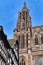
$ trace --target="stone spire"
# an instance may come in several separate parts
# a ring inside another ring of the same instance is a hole
[[[23,9],[27,9],[26,2],[24,2],[24,4]]]

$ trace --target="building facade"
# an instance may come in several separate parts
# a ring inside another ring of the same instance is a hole
[[[29,12],[29,8],[28,10],[25,2],[23,8],[21,12],[19,12],[18,17],[17,25],[15,30],[14,31],[14,38],[19,40],[19,65],[43,65],[43,25],[41,26],[32,27],[31,16],[30,18]]]
[[[18,41],[16,39],[16,43],[15,41],[11,47],[8,41],[7,38],[8,37],[4,34],[3,30],[3,27],[1,25],[0,27],[0,65],[18,65]]]
[[[1,25],[0,28],[0,65],[39,65],[43,65],[43,24],[42,26],[38,26],[32,27],[31,16],[30,18],[29,12],[29,8],[28,10],[25,2],[21,12],[19,12],[18,17],[18,19],[16,29],[14,29],[14,39],[8,40],[7,39],[7,38],[3,31],[3,27]],[[19,62],[18,60],[19,58]],[[8,43],[8,41],[9,41],[9,42]],[[19,43],[18,44],[18,42],[19,42]],[[18,49],[18,47],[19,47],[19,48]],[[19,51],[18,52],[18,50],[19,50]],[[18,57],[18,55],[19,55],[19,56]],[[19,63],[20,64],[18,64],[18,63]]]

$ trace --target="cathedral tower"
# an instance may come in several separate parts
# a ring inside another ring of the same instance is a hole
[[[19,12],[18,16],[18,20],[16,28],[14,31],[14,36],[16,40],[18,37],[19,43],[19,64],[22,65],[20,64],[24,65],[26,64],[27,65],[31,65],[32,56],[31,55],[31,42],[30,38],[32,37],[32,27],[31,18],[29,14],[29,8],[28,10],[25,2],[24,1],[24,5],[21,12]],[[29,64],[29,62],[30,62],[30,63]]]

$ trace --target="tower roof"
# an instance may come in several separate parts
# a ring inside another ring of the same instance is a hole
[[[26,2],[24,2],[24,5],[22,11],[29,11],[29,10],[26,5]]]
[[[24,2],[24,4],[23,9],[27,9],[26,2]]]

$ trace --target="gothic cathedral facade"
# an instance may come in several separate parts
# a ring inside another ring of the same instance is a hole
[[[18,39],[19,43],[19,65],[43,65],[43,25],[41,26],[32,27],[31,17],[30,17],[29,13],[29,9],[27,9],[26,4],[25,2],[23,8],[21,12],[19,12],[18,17],[17,25],[15,30],[14,31],[14,38],[17,39]]]

